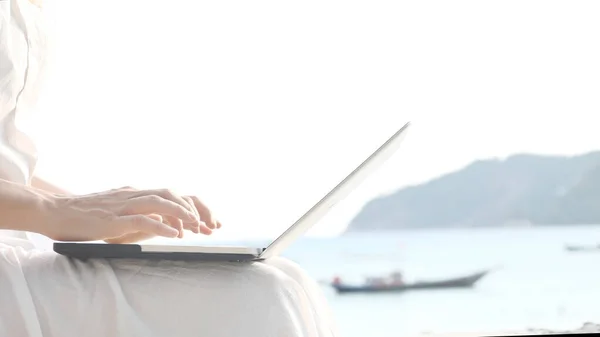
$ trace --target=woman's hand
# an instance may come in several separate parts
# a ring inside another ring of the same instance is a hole
[[[128,187],[103,192],[80,196],[55,196],[50,199],[50,205],[46,211],[48,222],[38,231],[54,240],[65,241],[85,241],[104,240],[111,243],[128,243],[148,239],[155,236],[172,237],[183,237],[184,230],[189,230],[195,233],[211,234],[213,230],[221,227],[221,223],[214,217],[209,209],[195,196],[180,196],[168,190],[138,190]]]

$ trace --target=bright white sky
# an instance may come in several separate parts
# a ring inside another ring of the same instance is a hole
[[[32,131],[41,152],[39,174],[75,192],[91,192],[129,184],[140,188],[170,187],[182,193],[200,195],[217,213],[226,226],[215,238],[277,235],[409,119],[414,124],[398,154],[311,232],[316,235],[338,234],[368,199],[408,184],[414,184],[461,167],[478,158],[503,157],[518,152],[573,154],[600,149],[600,2],[596,1],[259,1],[119,0],[111,3],[87,0],[54,0],[46,5],[53,17],[54,48],[52,68]]]

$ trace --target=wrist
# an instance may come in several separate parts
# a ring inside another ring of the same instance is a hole
[[[19,184],[3,180],[0,180],[0,214],[3,214],[0,218],[0,229],[5,229],[23,231],[28,231],[41,233],[47,223],[46,215],[50,213],[49,210],[53,208],[54,202],[50,194]]]
[[[23,229],[20,230],[41,234],[47,236],[53,224],[52,218],[53,210],[56,209],[56,202],[55,197],[51,194],[39,191],[31,190],[29,193],[29,200],[24,208],[24,214],[21,215]]]
[[[36,191],[35,202],[32,203],[30,212],[31,216],[29,220],[28,218],[26,231],[37,233],[45,236],[50,237],[57,223],[56,218],[58,206],[58,199],[56,195],[49,193]]]

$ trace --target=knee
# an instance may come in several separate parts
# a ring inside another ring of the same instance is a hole
[[[281,269],[298,271],[301,272],[302,268],[295,262],[287,258],[281,257],[273,257],[262,261],[262,262],[267,265],[273,266]]]
[[[286,258],[279,257],[275,257],[263,261],[264,264],[273,268],[275,268],[294,280],[296,282],[304,286],[310,285],[311,286],[315,285],[316,283],[301,266],[294,262]]]
[[[251,302],[254,310],[246,315],[253,316],[253,321],[263,321],[267,324],[261,325],[266,331],[260,335],[293,336],[317,336],[312,317],[314,309],[305,289],[304,284],[300,283],[288,274],[270,263],[256,263],[247,274],[247,282],[248,288],[240,295],[248,297],[249,292],[255,300]],[[286,266],[296,265],[290,261],[283,259],[279,263]]]
[[[287,259],[281,258],[273,258],[255,264],[251,267],[251,271],[246,273],[248,283],[253,284],[262,284],[262,296],[279,296],[284,293],[290,295],[297,296],[306,292],[308,285],[308,277],[300,267],[295,263]]]
[[[300,268],[297,264],[287,259],[278,257],[266,260],[254,264],[253,269],[254,273],[250,273],[260,280],[260,282],[265,282],[277,287],[284,286],[295,281],[294,275],[290,275],[290,271],[299,272]]]

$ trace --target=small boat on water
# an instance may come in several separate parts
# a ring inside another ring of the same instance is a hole
[[[572,252],[600,252],[600,244],[596,245],[567,245],[569,244],[565,245],[565,250]]]
[[[413,290],[428,290],[454,288],[472,288],[476,283],[491,271],[488,270],[461,277],[440,280],[424,281],[419,281],[412,283],[406,283],[392,282],[388,283],[380,282],[368,282],[363,285],[349,285],[341,283],[339,278],[330,285],[340,294],[351,293],[371,293],[394,292],[399,292]]]

